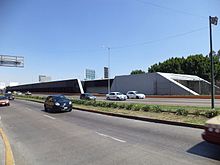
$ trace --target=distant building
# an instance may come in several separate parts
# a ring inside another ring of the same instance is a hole
[[[2,82],[0,82],[0,89],[4,89],[6,86],[6,84]]]
[[[49,76],[43,75],[39,75],[39,82],[47,82],[51,81],[51,77]]]
[[[6,87],[6,84],[2,82],[0,82],[0,94],[3,93]]]
[[[85,73],[86,75],[85,74],[86,78],[84,79],[89,80],[94,80],[96,76],[95,74],[95,70],[88,69],[87,68]]]
[[[10,87],[14,86],[18,86],[20,84],[17,82],[10,82],[9,85]]]
[[[104,79],[110,78],[109,77],[109,71],[108,67],[104,67]]]

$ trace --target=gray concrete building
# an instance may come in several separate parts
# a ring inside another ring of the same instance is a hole
[[[149,73],[132,75],[116,76],[111,87],[111,91],[118,91],[123,93],[127,93],[127,91],[134,90],[138,91],[147,95],[206,95],[210,94],[210,83],[207,81],[197,76],[191,75],[180,74],[166,73],[156,72],[158,73]],[[216,92],[219,91],[219,87],[216,86]]]
[[[113,79],[110,80],[111,90],[112,92],[115,91],[126,93],[134,90],[143,93],[147,95],[210,95],[210,83],[207,81],[197,76],[191,75],[178,74],[166,73],[156,72],[158,73],[150,73],[131,75],[127,75],[117,76]],[[108,79],[96,80],[85,81],[81,81],[78,79],[72,79],[70,80],[65,80],[31,84],[21,85],[7,88],[8,91],[23,91],[21,92],[27,91],[34,92],[69,93],[83,93],[85,92],[101,94],[106,94],[108,90]],[[220,92],[220,88],[216,86],[215,90],[218,95]]]

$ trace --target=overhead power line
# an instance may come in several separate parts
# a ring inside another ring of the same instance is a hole
[[[133,47],[138,46],[152,44],[157,42],[161,42],[162,41],[171,39],[180,37],[191,34],[192,33],[198,32],[203,30],[208,29],[208,26],[207,26],[200,28],[196,29],[186,32],[173,35],[168,36],[160,39],[152,40],[140,43],[136,43],[130,44],[119,46],[111,47],[111,49],[120,49],[129,47]]]
[[[186,32],[176,34],[168,36],[167,36],[163,38],[152,40],[147,41],[138,43],[134,43],[122,45],[114,46],[110,46],[111,50],[121,49],[130,47],[141,46],[147,45],[159,42],[168,40],[184,36],[194,33],[205,30],[206,29],[207,31],[208,27],[209,26],[204,26],[206,27],[203,27],[196,29]],[[99,52],[104,51],[104,49],[96,48],[98,49],[93,48],[95,49],[90,49],[76,50],[70,51],[73,52],[77,52],[75,53],[84,52]]]
[[[164,6],[157,4],[147,1],[141,0],[134,0],[136,1],[143,4],[153,6],[153,7],[165,9],[170,11],[183,14],[192,16],[197,17],[204,18],[202,19],[207,19],[207,17],[202,15],[194,14],[196,13],[191,13],[187,11],[176,9],[169,7]]]

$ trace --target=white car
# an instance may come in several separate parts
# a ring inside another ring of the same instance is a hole
[[[22,95],[22,92],[17,92],[17,95],[20,96]]]
[[[127,98],[127,96],[119,92],[112,92],[108,94],[107,93],[106,98],[108,100],[126,100]]]
[[[129,99],[133,98],[138,99],[144,99],[145,97],[145,95],[137,92],[138,91],[128,91],[127,94],[127,98]]]

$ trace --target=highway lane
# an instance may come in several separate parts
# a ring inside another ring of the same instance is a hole
[[[210,107],[211,103],[211,100],[209,99],[201,99],[179,98],[146,98],[144,99],[127,99],[126,101],[122,101],[122,102],[135,103],[139,103],[155,105],[171,105],[191,106],[203,106]],[[220,99],[216,99],[215,101],[215,105],[216,107],[220,107]],[[109,101],[104,97],[97,97],[97,100],[102,101]],[[79,99],[79,96],[68,96],[77,99]],[[110,102],[112,101],[114,100],[110,100]]]
[[[0,107],[0,114],[3,127],[8,136],[11,143],[15,158],[16,164],[20,165],[31,164],[79,164],[110,165],[114,164],[127,165],[131,164],[156,165],[160,164],[197,165],[220,165],[220,147],[204,142],[201,138],[202,130],[196,129],[165,125],[119,118],[85,112],[77,111],[66,113],[47,113],[43,111],[43,105],[38,103],[28,102],[19,100],[11,101],[11,107]]]
[[[210,107],[211,103],[211,100],[209,99],[201,99],[179,98],[146,98],[144,99],[128,99],[124,102],[137,103],[151,104],[164,105],[173,105],[190,106],[205,106]],[[215,100],[215,105],[216,107],[220,107],[220,100],[218,99]],[[106,100],[106,98],[104,97],[98,97],[97,100]]]
[[[122,102],[137,103],[149,104],[166,105],[172,105],[189,106],[203,106],[210,107],[211,105],[211,100],[209,99],[204,99],[186,98],[147,98],[143,99],[128,99],[125,101]],[[96,98],[98,99],[96,100],[104,101],[108,101],[105,97],[101,96],[100,96]],[[220,99],[215,99],[215,105],[216,107],[220,107]],[[79,96],[74,96],[69,95],[68,97],[76,99],[79,99]],[[46,96],[48,95],[40,94],[34,94],[33,95],[42,96]]]

